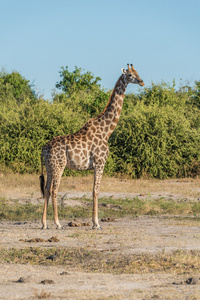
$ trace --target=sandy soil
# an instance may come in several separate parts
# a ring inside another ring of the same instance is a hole
[[[23,265],[7,264],[0,264],[0,299],[33,299],[41,297],[50,293],[49,299],[173,299],[199,299],[200,291],[200,284],[188,285],[178,283],[186,281],[189,275],[165,274],[145,274],[127,275],[123,274],[115,275],[111,274],[85,273],[63,267],[53,266],[34,266],[29,264]],[[188,227],[185,221],[170,220],[163,217],[145,217],[134,219],[122,219],[109,223],[103,223],[103,231],[94,231],[89,227],[68,227],[64,230],[58,231],[50,221],[50,230],[40,230],[40,222],[0,222],[1,247],[6,248],[21,248],[29,246],[50,247],[61,247],[72,248],[70,247],[93,249],[100,251],[109,251],[114,249],[116,253],[127,254],[152,253],[169,252],[176,249],[195,250],[200,250],[200,234],[199,227],[192,224]],[[39,237],[46,240],[55,235],[60,241],[52,244],[44,242],[31,245],[19,240],[29,239]],[[44,284],[44,280],[52,280],[52,282]],[[21,277],[23,278],[22,282],[18,282]],[[66,220],[61,223],[67,225]]]
[[[200,280],[192,284],[185,284],[187,278],[193,276],[192,270],[190,274],[181,275],[172,273],[134,274],[135,275],[119,274],[85,273],[78,271],[78,266],[74,269],[61,266],[36,266],[29,264],[0,263],[0,299],[122,299],[200,299]],[[83,248],[100,251],[115,251],[115,253],[124,255],[144,253],[154,254],[163,252],[167,253],[177,249],[184,250],[200,250],[200,231],[197,222],[188,221],[184,219],[181,221],[175,218],[143,216],[135,219],[127,218],[115,220],[115,222],[102,223],[103,231],[92,231],[91,226],[83,227],[67,227],[69,220],[61,220],[64,230],[56,230],[52,221],[49,222],[49,230],[41,230],[41,225],[39,221],[31,222],[10,222],[4,221],[0,222],[0,247],[8,249],[13,248],[38,247],[49,248],[47,247]],[[87,193],[84,191],[77,192],[69,190],[60,192],[60,199],[67,205],[82,205],[81,200],[73,200],[74,196],[82,196]],[[28,244],[23,240],[35,238],[41,238],[47,240],[53,236],[56,236],[60,242],[50,243],[42,242],[35,244]],[[39,196],[34,194],[32,197],[21,196],[21,202],[30,201],[37,203],[42,201]],[[178,188],[177,193],[173,192],[172,194],[167,190],[162,191],[163,195],[176,198],[178,200],[182,191]],[[194,201],[198,201],[199,193],[199,189],[197,185],[195,197],[193,197]],[[120,193],[109,193],[100,195],[118,197]],[[152,194],[156,197],[161,194],[160,190]],[[124,193],[119,196],[126,198],[128,194]],[[200,278],[200,274],[195,274],[195,278]],[[136,194],[128,193],[130,198]],[[92,222],[89,219],[80,221]],[[137,196],[144,197],[141,192]],[[88,192],[87,197],[91,196],[91,192]],[[191,201],[192,196],[188,195]]]

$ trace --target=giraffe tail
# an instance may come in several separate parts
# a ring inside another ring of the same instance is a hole
[[[42,151],[41,158],[41,171],[42,173],[39,178],[40,180],[40,187],[43,198],[44,198],[45,194],[44,185],[45,187],[45,181],[43,173],[43,153]]]

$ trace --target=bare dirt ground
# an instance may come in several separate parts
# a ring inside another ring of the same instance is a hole
[[[145,270],[131,274],[120,273],[84,272],[77,266],[54,265],[52,258],[52,265],[38,265],[1,262],[0,267],[0,299],[128,299],[200,299],[200,274],[191,271],[186,273],[168,272],[151,271],[145,272]],[[56,230],[52,220],[48,222],[49,230],[41,230],[40,220],[32,222],[0,221],[0,248],[8,250],[14,248],[21,249],[29,247],[40,247],[46,249],[50,247],[72,249],[85,249],[106,255],[111,253],[116,256],[147,255],[158,255],[162,253],[172,253],[176,250],[185,251],[200,251],[200,230],[198,222],[191,219],[161,216],[140,216],[136,218],[123,218],[110,222],[101,222],[103,231],[93,231],[90,226],[76,227],[67,226],[69,220],[61,220],[64,230]],[[138,197],[163,197],[172,199],[198,202],[200,198],[200,180],[194,179],[160,181],[156,180],[131,180],[109,179],[103,178],[100,197],[111,197],[124,199]],[[38,191],[38,179],[34,176],[3,175],[0,179],[0,195],[12,199],[18,199],[22,203],[29,201],[36,204],[43,202]],[[66,205],[83,205],[82,196],[91,197],[92,183],[92,177],[84,178],[63,178],[59,196]],[[45,241],[34,243],[29,243],[25,241],[37,238],[45,239]],[[44,242],[54,236],[58,242]],[[86,220],[78,220],[78,222],[91,222],[91,218]]]

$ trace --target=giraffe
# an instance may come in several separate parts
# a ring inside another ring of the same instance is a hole
[[[138,84],[144,87],[144,83],[133,66],[128,64],[128,69],[121,68],[122,72],[112,92],[108,102],[104,110],[98,115],[90,120],[77,132],[73,134],[53,137],[44,147],[42,150],[41,161],[41,170],[40,183],[41,191],[45,200],[42,221],[42,228],[47,229],[46,220],[46,216],[48,204],[50,196],[52,197],[54,216],[54,222],[59,230],[61,227],[58,217],[57,206],[57,194],[62,174],[66,166],[75,170],[94,170],[93,199],[93,210],[92,215],[93,229],[101,229],[98,219],[98,199],[101,181],[105,164],[109,154],[108,140],[115,128],[119,120],[121,112],[126,89],[129,83]],[[47,175],[46,187],[43,172],[43,158],[46,167]]]

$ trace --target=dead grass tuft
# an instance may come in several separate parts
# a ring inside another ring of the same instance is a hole
[[[200,251],[190,251],[178,250],[171,253],[160,253],[155,255],[151,254],[125,255],[111,250],[107,251],[88,250],[83,248],[55,248],[50,248],[46,249],[29,247],[31,248],[18,249],[14,248],[10,249],[0,249],[0,260],[9,263],[23,264],[30,263],[34,265],[63,265],[76,271],[120,274],[155,273],[163,273],[167,271],[167,273],[177,273],[182,274],[193,271],[193,273],[200,272]],[[46,259],[53,255],[56,259]]]
[[[184,201],[177,201],[170,199],[166,200],[165,198],[151,199],[148,198],[144,199],[140,199],[137,197],[133,199],[124,199],[103,198],[99,200],[100,209],[99,212],[99,217],[106,220],[124,217],[128,216],[132,217],[136,217],[140,215],[165,215],[188,216],[194,216],[199,219],[200,217],[200,202]],[[4,198],[0,198],[0,209],[3,213],[0,214],[0,220],[31,221],[41,219],[43,209],[43,205],[37,205],[30,203],[21,204],[16,201],[12,205]],[[92,213],[92,200],[83,198],[82,200],[78,199],[84,204],[81,206],[58,206],[58,212],[60,219],[90,218]],[[70,222],[68,226],[89,226],[89,223],[80,223]],[[49,205],[48,214],[48,218],[53,219],[53,212],[52,205]]]
[[[49,293],[43,290],[40,292],[39,293],[37,289],[34,289],[34,298],[37,299],[47,299],[51,297],[51,293],[49,291]]]
[[[200,192],[199,188],[200,184],[200,178],[169,179],[164,180],[150,179],[142,179],[132,180],[125,178],[109,178],[104,176],[102,180],[101,187],[102,192],[147,194],[146,195],[154,193],[163,195],[168,194],[172,194],[179,195],[182,197],[200,197]],[[3,171],[0,175],[0,195],[7,198],[11,197],[18,198],[23,197],[38,196],[40,195],[39,182],[39,175],[35,174],[14,174],[10,172],[3,173]],[[82,177],[63,177],[61,181],[60,187],[59,191],[76,191],[85,192],[92,191],[93,181],[93,175],[90,175]]]

